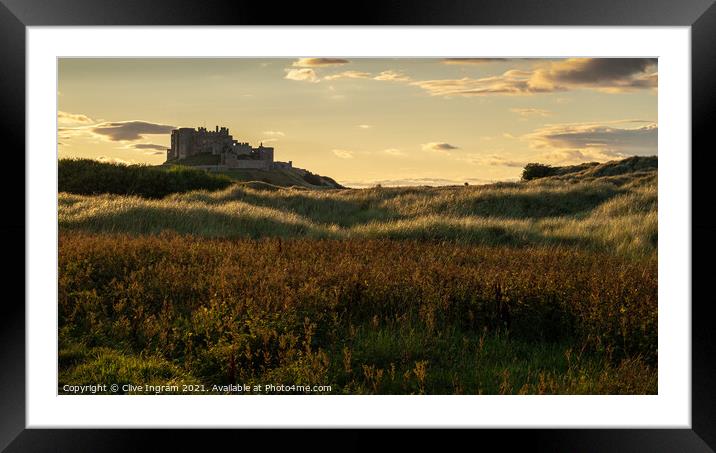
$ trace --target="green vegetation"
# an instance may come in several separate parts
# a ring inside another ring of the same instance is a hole
[[[331,178],[310,173],[303,175],[299,172],[293,169],[274,169],[270,170],[250,169],[229,169],[218,171],[217,173],[228,177],[237,182],[261,182],[281,187],[314,188],[344,188]]]
[[[178,193],[155,199],[109,194],[92,196],[62,193],[59,197],[59,278],[60,384],[129,383],[273,384],[332,385],[331,393],[557,393],[652,394],[657,392],[657,160],[641,159],[574,167],[554,167],[554,175],[522,182],[477,186],[319,190],[280,187],[264,182],[235,183],[221,190]]]
[[[537,163],[528,163],[523,170],[522,176],[522,180],[526,181],[551,176],[553,175],[555,170],[550,165],[546,165]]]
[[[211,237],[240,238],[279,237],[336,238],[377,238],[443,240],[492,245],[567,245],[597,250],[614,250],[621,253],[652,254],[657,250],[657,188],[655,172],[629,181],[601,179],[573,184],[547,179],[524,183],[506,183],[487,186],[468,186],[429,188],[390,188],[327,190],[321,191],[278,187],[263,183],[235,184],[221,191],[199,191],[171,195],[160,200],[149,200],[136,197],[111,195],[91,196],[59,194],[59,224],[62,229],[95,232],[123,232],[135,234],[154,234],[167,231]]]
[[[60,159],[58,163],[58,188],[59,192],[89,195],[110,193],[114,194],[133,195],[149,198],[160,198],[169,194],[201,189],[210,190],[224,189],[230,185],[231,180],[225,177],[210,174],[205,171],[181,166],[174,166],[165,168],[142,165],[128,165],[113,163],[104,163],[89,159]]]
[[[191,156],[189,156],[180,160],[175,160],[171,161],[166,165],[183,165],[187,166],[196,165],[219,165],[221,156],[217,154],[207,153],[201,153]]]
[[[169,234],[142,237],[66,233],[60,239],[60,324],[63,347],[92,348],[91,359],[64,369],[61,384],[96,379],[100,369],[131,369],[131,358],[142,355],[153,358],[145,373],[182,381],[188,373],[205,384],[247,382],[330,384],[339,392],[451,393],[457,389],[468,393],[531,392],[573,391],[655,391],[655,372],[648,366],[656,361],[656,259],[625,260],[615,256],[555,247],[522,249],[388,240],[219,240]],[[646,380],[621,382],[603,372],[610,367],[626,367]],[[425,365],[427,374],[419,380],[414,368]],[[509,389],[499,389],[508,372]],[[106,347],[119,353],[105,357]]]
[[[565,181],[589,181],[599,178],[609,178],[601,180],[615,182],[621,180],[630,181],[644,176],[655,175],[658,169],[658,160],[656,156],[635,156],[621,160],[608,162],[603,164],[593,162],[570,166],[556,167],[535,163],[527,165],[523,171],[523,180],[542,178]]]

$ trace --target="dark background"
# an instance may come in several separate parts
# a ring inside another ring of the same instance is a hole
[[[175,430],[25,430],[25,327],[24,323],[25,229],[25,155],[25,27],[40,25],[490,25],[652,25],[692,26],[692,242],[699,245],[692,248],[692,393],[692,430],[483,430],[441,431],[440,448],[498,448],[553,451],[713,451],[716,445],[716,375],[713,370],[716,351],[713,309],[707,281],[711,274],[716,224],[709,213],[713,172],[714,84],[716,77],[716,8],[711,0],[591,0],[445,0],[400,0],[337,2],[280,2],[157,0],[0,0],[0,132],[4,166],[0,182],[3,198],[0,234],[4,254],[2,280],[5,289],[0,306],[0,445],[8,451],[133,451],[154,450],[159,441],[159,450],[194,451],[249,448],[255,444],[271,450],[357,450],[398,448],[404,450],[429,446],[431,431],[378,431],[383,439],[377,439],[374,431],[224,430],[181,431]],[[688,150],[661,150],[682,153],[688,158]],[[687,300],[661,302],[687,304]]]

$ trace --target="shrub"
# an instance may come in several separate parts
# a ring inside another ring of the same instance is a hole
[[[303,177],[304,180],[310,184],[317,186],[321,186],[323,185],[323,181],[321,177],[317,175],[310,173],[306,173]]]
[[[88,159],[59,159],[58,164],[58,191],[84,195],[93,195],[106,193],[126,195],[134,195],[146,198],[161,198],[169,194],[194,190],[216,190],[226,188],[231,184],[231,180],[225,176],[210,174],[206,171],[182,166],[160,167],[141,165],[128,165],[113,163],[106,163]]]
[[[522,180],[530,180],[549,176],[554,175],[555,169],[549,165],[542,164],[538,163],[528,163],[523,170],[522,176]]]

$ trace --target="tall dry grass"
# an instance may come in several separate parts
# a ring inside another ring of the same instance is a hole
[[[60,383],[108,379],[102,370],[111,368],[101,353],[109,348],[124,363],[139,355],[152,358],[157,370],[176,370],[164,379],[215,383],[258,382],[331,384],[334,392],[361,393],[567,393],[653,393],[656,387],[657,277],[655,258],[627,259],[619,256],[559,247],[518,248],[380,239],[317,240],[297,239],[227,240],[174,235],[146,236],[65,233],[60,236],[59,319],[62,357],[81,356],[76,362],[65,360]]]
[[[589,166],[586,177],[567,175],[541,180],[480,186],[312,190],[278,187],[260,183],[236,184],[219,191],[194,191],[153,199],[121,195],[59,195],[59,273],[60,383],[269,383],[333,385],[332,393],[657,393],[657,182],[655,170],[601,175]]]
[[[279,237],[332,238],[377,238],[443,240],[491,245],[561,245],[644,256],[655,253],[657,248],[657,190],[655,176],[619,183],[601,181],[566,183],[558,181],[524,184],[501,184],[489,186],[432,188],[382,188],[358,190],[327,190],[319,191],[276,188],[269,190],[238,184],[217,192],[198,191],[172,195],[159,200],[114,195],[88,196],[59,194],[59,226],[64,231],[121,232],[136,234],[155,234],[167,231],[213,237],[238,238]]]

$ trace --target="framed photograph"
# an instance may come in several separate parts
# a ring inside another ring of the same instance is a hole
[[[551,2],[413,4],[409,11],[395,3],[357,4],[350,18],[315,16],[322,5],[277,9],[246,3],[153,2],[149,4],[70,1],[55,4],[2,0],[2,127],[11,160],[4,187],[14,209],[5,222],[9,247],[24,264],[7,270],[7,285],[23,290],[4,305],[1,446],[11,451],[135,449],[140,435],[187,447],[191,436],[163,428],[333,428],[333,435],[359,443],[366,433],[343,428],[480,428],[480,438],[559,451],[712,451],[715,445],[713,352],[709,303],[693,295],[692,276],[705,272],[693,258],[711,255],[709,243],[691,249],[696,236],[712,233],[713,223],[692,208],[708,193],[708,153],[692,153],[710,128],[716,9],[709,0],[683,4]],[[287,435],[276,447],[291,447],[296,440]],[[236,434],[224,429],[218,435],[231,442]],[[517,430],[506,442],[503,429]]]

